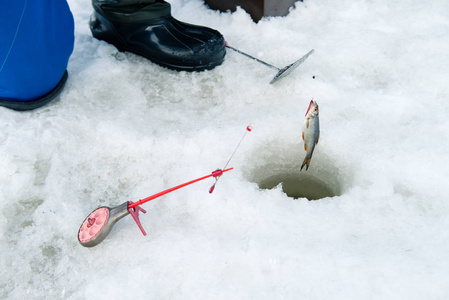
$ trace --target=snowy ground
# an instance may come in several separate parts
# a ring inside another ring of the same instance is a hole
[[[60,101],[33,112],[20,113],[0,108],[0,299],[13,299],[281,299],[447,299],[449,295],[449,155],[449,1],[387,0],[306,0],[284,18],[266,18],[256,25],[242,9],[233,14],[211,11],[199,0],[171,0],[173,15],[181,20],[218,29],[231,45],[282,68],[314,48],[315,52],[301,67],[274,85],[268,84],[276,72],[229,50],[224,65],[200,74],[170,71],[132,54],[119,52],[112,46],[92,38],[87,24],[91,10],[90,0],[70,0],[76,24],[76,43],[69,65],[69,80]],[[84,218],[99,205],[115,206],[127,201],[134,201],[207,174],[226,163],[250,122],[255,129],[247,136],[230,164],[234,169],[223,176],[212,195],[207,192],[214,179],[202,181],[142,205],[148,212],[140,218],[148,234],[144,238],[130,216],[120,221],[102,245],[88,249],[77,244],[77,231]],[[271,190],[258,187],[269,178],[304,179],[326,185],[336,196],[313,201],[288,197],[279,186]],[[308,172],[298,170],[305,154],[300,136],[304,114],[312,96],[320,106],[321,137]]]

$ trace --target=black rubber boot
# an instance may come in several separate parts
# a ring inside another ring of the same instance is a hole
[[[193,25],[181,22],[172,17],[169,3],[159,0],[92,0],[94,11],[90,21],[90,27],[94,37],[112,44],[120,51],[128,51],[142,56],[161,66],[180,71],[201,71],[214,68],[222,63],[226,54],[224,37],[217,31],[206,27]]]

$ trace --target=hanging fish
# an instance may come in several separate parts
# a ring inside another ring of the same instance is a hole
[[[308,170],[312,156],[315,147],[318,142],[320,133],[319,126],[319,110],[316,101],[311,100],[307,111],[305,117],[306,115],[303,126],[302,138],[304,142],[304,147],[306,152],[306,156],[302,164],[301,171],[306,164],[306,170]]]

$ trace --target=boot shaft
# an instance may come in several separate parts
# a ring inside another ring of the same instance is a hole
[[[161,0],[92,0],[92,4],[96,12],[105,17],[110,21],[127,23],[134,22],[145,21],[158,18],[171,16],[171,8],[169,3]]]

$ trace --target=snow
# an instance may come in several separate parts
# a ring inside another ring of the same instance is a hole
[[[280,299],[446,299],[449,295],[449,205],[448,201],[449,125],[449,74],[449,2],[406,0],[392,1],[306,0],[297,4],[287,17],[265,18],[256,25],[244,10],[224,13],[210,10],[199,0],[171,0],[173,16],[183,21],[219,29],[231,46],[282,68],[315,48],[315,52],[298,69],[273,85],[268,84],[276,72],[235,52],[228,51],[224,64],[210,71],[198,73],[175,72],[156,65],[136,55],[118,52],[113,46],[92,38],[87,22],[92,11],[90,0],[69,0],[76,21],[75,48],[68,67],[69,79],[59,101],[32,112],[19,113],[0,107],[0,298],[7,299]],[[250,122],[254,125],[229,164],[235,169],[224,174],[212,195],[207,192],[215,180],[204,180],[142,205],[147,212],[139,218],[148,235],[144,238],[130,216],[119,221],[106,240],[94,248],[83,248],[77,241],[77,230],[86,216],[99,205],[116,206],[126,201],[135,201],[224,167]],[[320,105],[321,136],[308,171],[298,172],[305,155],[301,138],[302,122],[311,97]],[[326,186],[334,195],[314,201],[288,196],[277,182],[300,178]],[[259,188],[270,179],[274,189]]]

